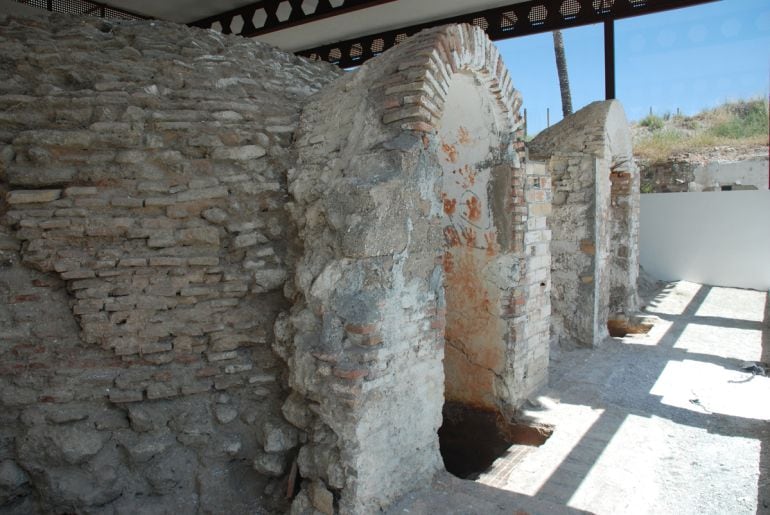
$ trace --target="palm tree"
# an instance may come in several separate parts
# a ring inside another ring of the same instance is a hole
[[[554,49],[561,96],[563,116],[566,117],[572,113],[572,104],[564,45],[562,34],[560,30],[553,31]]]

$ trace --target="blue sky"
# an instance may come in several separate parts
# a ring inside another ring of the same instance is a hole
[[[636,120],[647,116],[651,107],[656,115],[679,110],[685,114],[693,114],[728,100],[758,97],[767,98],[770,91],[770,0],[721,0],[712,3],[617,21],[615,25],[617,97],[623,104],[629,119]],[[550,108],[551,125],[561,119],[561,108],[551,32],[497,42],[517,88],[521,91],[528,114],[529,133],[534,134],[546,127],[546,108]],[[603,34],[601,25],[592,25],[563,31],[565,43],[574,110],[604,98]]]

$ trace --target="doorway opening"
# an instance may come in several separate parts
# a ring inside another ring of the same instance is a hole
[[[497,412],[483,409],[469,407],[456,403],[446,403],[443,410],[443,426],[438,430],[441,454],[447,471],[462,479],[475,479],[486,470],[513,445],[539,446],[545,443],[553,432],[553,428],[542,424],[513,421],[509,422]]]

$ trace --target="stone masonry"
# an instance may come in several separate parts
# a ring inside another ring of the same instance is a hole
[[[0,511],[11,513],[258,513],[290,510],[294,513],[363,513],[376,511],[428,480],[442,467],[437,434],[445,402],[479,407],[508,417],[547,380],[551,280],[548,227],[552,182],[546,166],[526,164],[519,113],[520,99],[498,53],[480,29],[459,25],[426,30],[350,73],[292,56],[252,40],[158,22],[118,22],[57,16],[25,19],[0,16],[0,339]]]
[[[616,100],[593,103],[539,134],[529,145],[530,158],[545,160],[553,181],[553,213],[548,222],[553,232],[551,244],[553,288],[551,292],[553,311],[551,322],[551,340],[560,344],[597,345],[608,336],[607,322],[610,316],[633,313],[638,309],[637,282],[639,266],[639,172],[633,160],[630,129],[621,105]]]
[[[289,174],[292,212],[304,250],[296,269],[294,287],[298,298],[277,334],[278,352],[289,362],[291,394],[283,412],[308,435],[299,452],[299,474],[312,484],[293,502],[296,512],[322,508],[326,491],[332,491],[342,513],[372,513],[426,481],[442,466],[437,437],[444,401],[479,406],[509,416],[524,399],[545,383],[547,377],[550,292],[547,216],[550,205],[550,182],[544,167],[525,167],[518,96],[497,51],[481,30],[461,25],[426,30],[339,80],[304,107],[297,140],[298,164]]]
[[[120,23],[64,17],[21,19],[0,16],[0,186],[3,192],[0,256],[0,511],[14,513],[170,513],[249,513],[281,508],[286,487],[282,478],[292,461],[299,432],[282,417],[286,366],[272,351],[274,319],[289,303],[283,294],[292,252],[293,230],[286,212],[286,171],[293,161],[292,138],[304,99],[341,75],[334,67],[297,58],[256,42],[166,23]]]

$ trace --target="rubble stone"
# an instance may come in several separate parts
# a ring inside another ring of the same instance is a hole
[[[529,145],[530,158],[544,160],[552,177],[555,199],[549,222],[553,235],[551,242],[552,302],[551,337],[556,345],[596,346],[608,337],[607,323],[612,314],[631,313],[638,309],[639,302],[636,287],[639,270],[639,233],[640,175],[633,158],[630,129],[621,105],[616,101],[599,101],[589,105],[536,136]]]
[[[271,353],[273,320],[287,302],[274,292],[286,280],[287,239],[262,237],[256,226],[235,245],[236,234],[225,233],[222,223],[246,224],[267,218],[287,226],[285,170],[294,165],[290,138],[272,136],[254,127],[273,125],[274,120],[294,131],[303,101],[342,74],[331,65],[303,60],[252,40],[162,22],[124,21],[101,30],[102,19],[52,15],[38,20],[0,16],[0,191],[10,210],[0,220],[0,287],[0,405],[7,416],[0,424],[0,511],[11,505],[27,513],[71,512],[218,512],[211,504],[226,498],[237,514],[251,512],[254,505],[282,512],[286,506],[254,495],[267,485],[269,475],[241,469],[261,452],[255,436],[259,428],[242,423],[235,408],[247,400],[259,423],[287,424],[282,417],[284,364]],[[217,342],[240,341],[232,361],[207,361],[206,356]],[[213,411],[214,385],[232,398],[232,403]],[[276,444],[273,463],[282,463],[294,437]],[[226,427],[229,444],[213,445],[215,421]],[[250,377],[262,377],[263,396],[256,398],[247,384]],[[271,249],[257,260],[243,252],[258,248]],[[248,489],[226,478],[249,477]],[[221,80],[237,82],[238,87],[217,88]],[[204,492],[197,479],[216,483]]]
[[[0,427],[0,457],[27,472],[27,481],[5,464],[10,496],[21,495],[33,511],[189,513],[287,511],[279,490],[290,474],[302,484],[291,511],[375,513],[443,468],[436,438],[445,401],[478,404],[508,417],[547,381],[551,278],[551,170],[526,158],[520,97],[495,47],[477,26],[447,26],[425,30],[350,73],[283,53],[253,40],[156,21],[128,21],[105,26],[102,20],[55,15],[38,20],[0,16],[0,109],[0,158],[9,207],[0,220],[3,265],[0,269],[0,398],[7,415]],[[580,188],[588,188],[594,179],[580,177]],[[625,175],[615,186],[628,188]]]

